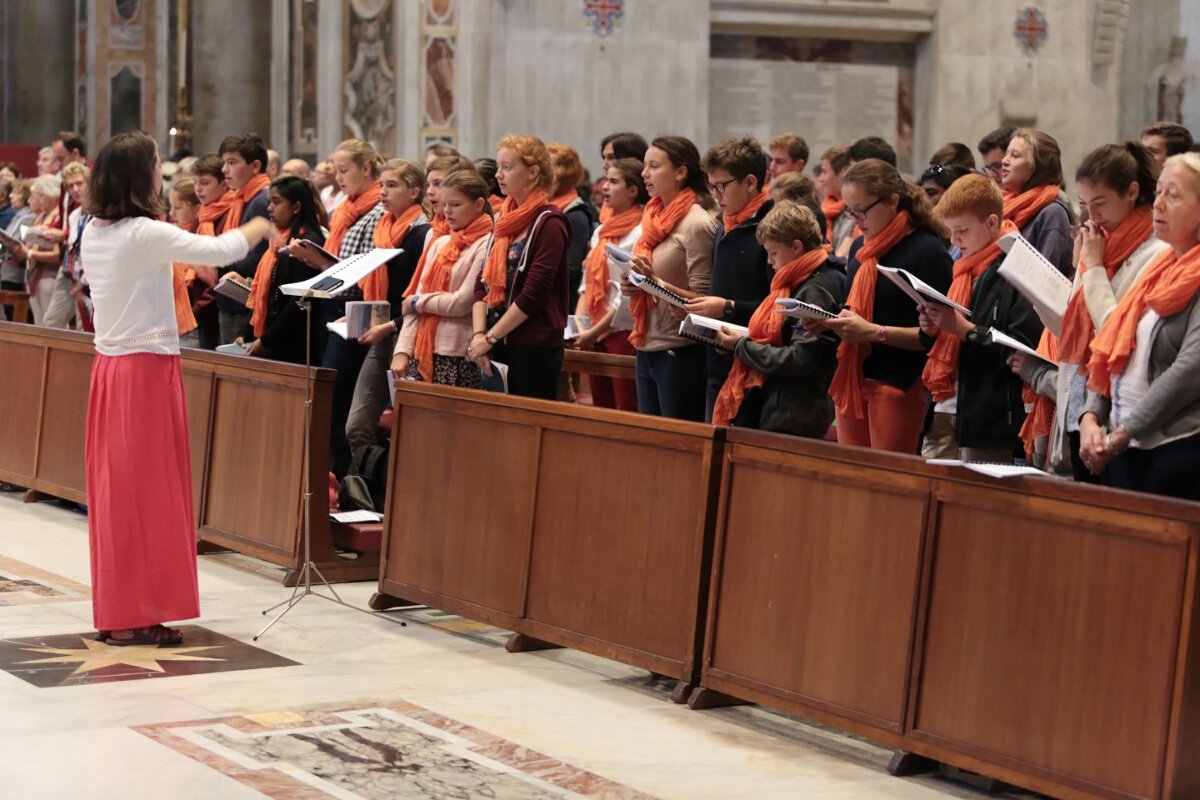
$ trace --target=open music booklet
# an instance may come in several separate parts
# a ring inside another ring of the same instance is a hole
[[[1056,336],[1060,336],[1062,320],[1072,293],[1072,281],[1017,232],[1000,238],[997,243],[1007,254],[999,269],[999,274],[1011,283],[1033,306],[1035,311],[1046,327]]]
[[[679,334],[688,338],[718,347],[715,333],[725,326],[739,336],[749,336],[748,327],[732,324],[721,320],[690,314],[680,323]]]
[[[1045,471],[1029,466],[997,462],[968,462],[956,459],[931,459],[925,462],[931,465],[952,466],[961,466],[976,472],[996,478],[1002,478],[1024,476],[1054,477]]]
[[[1038,352],[1033,348],[1001,331],[995,328],[990,328],[989,333],[993,342],[1038,359],[1048,364],[1054,365],[1054,362]]]
[[[629,281],[635,286],[654,297],[658,298],[678,307],[683,308],[687,302],[684,298],[662,284],[639,273],[631,270],[628,274]]]
[[[919,305],[932,301],[948,306],[966,315],[970,315],[970,310],[946,296],[911,273],[901,268],[892,268],[877,264],[877,270],[891,281]]]
[[[347,291],[373,271],[401,253],[401,249],[378,248],[339,262],[312,278],[305,281],[281,285],[280,290],[284,295],[327,299],[336,297]]]

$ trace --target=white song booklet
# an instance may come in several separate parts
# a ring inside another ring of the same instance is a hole
[[[1056,337],[1061,335],[1061,325],[1072,291],[1072,280],[1064,275],[1024,238],[1018,233],[1012,233],[999,239],[998,244],[1007,254],[999,269],[999,274],[1011,283],[1033,306],[1035,311],[1044,324]]]
[[[339,262],[316,276],[305,281],[283,285],[279,287],[284,295],[325,299],[336,297],[347,291],[373,271],[403,252],[401,249],[381,249],[369,251]]]

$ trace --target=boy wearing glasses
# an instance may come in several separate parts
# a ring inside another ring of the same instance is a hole
[[[714,237],[710,295],[689,300],[686,310],[691,313],[743,326],[747,325],[753,313],[770,291],[773,274],[766,252],[756,237],[758,225],[774,206],[765,187],[768,158],[758,141],[751,136],[738,140],[728,139],[712,147],[703,159],[702,167],[707,176],[709,190],[720,209],[717,230]],[[733,365],[732,354],[709,346],[706,355],[707,379],[705,421],[711,423],[714,403]]]

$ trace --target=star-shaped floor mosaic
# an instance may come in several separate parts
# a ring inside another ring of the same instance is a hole
[[[184,645],[177,647],[161,647],[145,645],[118,646],[96,641],[94,632],[87,633],[0,640],[0,669],[33,685],[43,688],[136,679],[189,675],[295,665],[293,661],[198,626],[182,626]]]

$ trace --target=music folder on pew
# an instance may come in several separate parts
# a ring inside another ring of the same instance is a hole
[[[304,281],[280,286],[280,290],[284,295],[320,299],[332,299],[349,290],[374,270],[402,253],[401,249],[378,248],[340,261],[314,277]]]
[[[998,271],[1010,283],[1033,305],[1035,312],[1045,325],[1056,337],[1061,335],[1062,320],[1072,293],[1072,281],[1050,262],[1043,255],[1018,233],[1012,233],[1000,238],[997,243],[1007,254]]]

